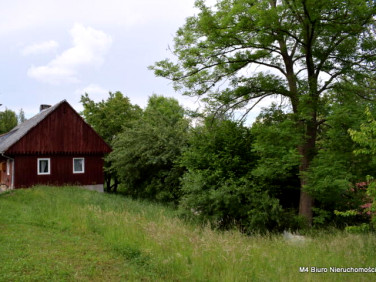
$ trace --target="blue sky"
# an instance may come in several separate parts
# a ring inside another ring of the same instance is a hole
[[[195,107],[195,99],[182,96],[174,92],[169,81],[155,76],[147,67],[157,61],[171,56],[168,46],[173,44],[173,37],[178,28],[184,24],[186,18],[195,13],[194,0],[139,0],[135,1],[125,0],[15,0],[0,2],[0,72],[0,101],[3,105],[0,110],[7,108],[17,111],[23,108],[28,118],[39,112],[39,104],[54,104],[64,99],[68,100],[78,111],[82,109],[79,102],[80,96],[86,92],[96,101],[107,98],[109,91],[120,91],[131,99],[132,103],[145,107],[148,97],[154,93],[177,98],[185,106]]]

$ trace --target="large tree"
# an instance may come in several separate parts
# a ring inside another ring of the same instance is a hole
[[[345,81],[355,85],[353,94],[369,97],[375,68],[376,43],[374,29],[375,1],[366,0],[218,0],[214,7],[208,7],[203,0],[198,0],[195,4],[199,11],[197,15],[187,19],[185,25],[177,31],[173,52],[177,57],[177,61],[165,60],[158,62],[152,67],[157,75],[171,79],[177,89],[184,90],[184,94],[205,97],[221,103],[221,109],[242,108],[246,114],[261,100],[269,96],[282,96],[289,103],[298,132],[302,137],[297,149],[301,157],[300,166],[301,191],[299,213],[311,222],[313,199],[303,188],[307,182],[305,175],[316,152],[316,143],[318,127],[327,120],[321,110],[323,103],[323,95],[337,84]]]
[[[112,167],[117,173],[126,189],[126,193],[136,197],[146,198],[166,202],[173,202],[177,203],[180,197],[180,189],[179,180],[184,170],[176,163],[186,145],[189,126],[189,122],[185,117],[185,110],[175,99],[154,95],[149,98],[148,103],[140,118],[133,121],[116,138],[113,143],[113,151],[106,160],[112,161]]]
[[[99,102],[92,101],[87,93],[80,98],[84,109],[82,113],[85,119],[108,144],[112,146],[115,138],[131,121],[140,117],[142,111],[140,107],[131,103],[128,97],[124,96],[121,92],[118,91],[114,93],[110,92],[108,98]],[[111,167],[111,163],[107,161],[105,163],[105,176],[106,188],[109,193],[112,190],[116,192],[118,184],[118,178],[116,172]]]

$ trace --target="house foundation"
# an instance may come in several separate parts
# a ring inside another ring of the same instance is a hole
[[[78,186],[88,190],[100,192],[102,192],[103,194],[104,190],[104,185],[102,184],[99,184],[95,185],[88,185]]]

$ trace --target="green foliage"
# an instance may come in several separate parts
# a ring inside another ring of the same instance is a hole
[[[148,104],[141,117],[133,122],[119,134],[114,142],[113,151],[107,159],[111,161],[113,169],[117,172],[126,188],[127,193],[133,196],[154,199],[161,201],[177,201],[180,196],[180,190],[179,179],[183,171],[180,167],[175,164],[186,144],[189,121],[184,116],[184,110],[175,99],[153,95],[149,100]]]
[[[284,1],[250,0],[235,1],[227,0],[220,0],[212,7],[207,6],[204,1],[196,1],[197,15],[188,18],[183,26],[176,33],[173,51],[177,58],[176,64],[170,60],[161,60],[151,67],[157,76],[165,77],[172,80],[176,89],[182,89],[186,95],[201,96],[207,94],[211,98],[217,100],[230,107],[252,108],[254,102],[267,96],[278,95],[288,98],[297,121],[311,122],[322,104],[321,95],[333,86],[342,78],[350,78],[362,82],[369,77],[374,61],[375,39],[373,34],[375,7],[374,1],[353,0],[317,1],[296,1],[292,3]],[[324,82],[318,79],[321,73],[326,73],[330,78]],[[247,71],[256,66],[263,66],[255,71]]]
[[[228,120],[218,120],[212,117],[208,117],[205,121],[204,125],[194,128],[190,136],[190,147],[184,152],[184,156],[181,164],[189,169],[209,169],[217,175],[221,177],[225,177],[239,178],[247,174],[255,162],[254,156],[251,151],[252,138],[249,129],[238,123]]]
[[[82,114],[86,120],[96,131],[109,145],[113,145],[114,140],[119,133],[132,121],[140,117],[142,110],[136,105],[132,105],[128,97],[124,97],[121,92],[110,93],[108,98],[99,102],[96,102],[90,99],[87,93],[81,97],[81,102],[84,108]],[[116,193],[118,184],[118,177],[115,170],[112,168],[111,163],[107,160],[105,163],[105,176],[106,188],[109,193],[113,189]]]
[[[111,144],[118,133],[120,133],[127,123],[139,117],[141,113],[141,109],[136,105],[131,105],[129,98],[124,96],[121,92],[114,92],[116,93],[109,92],[109,97],[105,100],[98,102],[93,101],[89,98],[89,94],[85,93],[85,95],[81,96],[81,102],[84,108],[82,114],[85,119],[108,144]]]
[[[296,127],[290,127],[292,141],[298,140],[300,159],[294,148],[284,157],[282,171],[286,170],[299,158],[299,173],[302,183],[309,183],[306,174],[317,151],[318,126],[326,119],[329,112],[323,111],[327,100],[326,94],[337,98],[340,93],[328,91],[344,81],[349,81],[353,83],[351,94],[371,98],[374,87],[374,75],[376,39],[374,35],[376,7],[375,1],[368,0],[298,1],[242,0],[220,0],[212,7],[207,6],[203,0],[195,2],[198,13],[187,19],[185,25],[177,31],[173,52],[177,57],[176,63],[166,60],[158,62],[152,67],[156,75],[172,80],[175,88],[187,95],[205,97],[206,101],[214,100],[213,104],[219,103],[222,109],[244,109],[246,114],[265,97],[278,96],[285,98],[290,107],[291,116],[290,120]],[[300,204],[304,216],[311,220],[310,207],[313,201],[307,195]],[[259,173],[272,172],[268,168]],[[335,189],[345,183],[337,183]]]
[[[178,30],[175,39],[174,50],[179,62],[175,64],[168,60],[158,62],[153,68],[157,75],[170,78],[175,81],[176,88],[183,86],[195,91],[191,94],[201,94],[214,87],[213,82],[218,82],[223,78],[229,78],[235,90],[239,87],[247,88],[246,93],[259,90],[267,90],[274,94],[288,94],[287,84],[277,76],[269,75],[267,79],[256,79],[255,83],[263,86],[252,90],[250,79],[244,80],[245,76],[235,76],[236,72],[246,67],[250,64],[263,65],[277,70],[284,74],[287,58],[283,57],[285,53],[291,56],[304,66],[308,58],[302,55],[307,49],[311,51],[317,70],[331,72],[336,61],[346,68],[343,73],[350,72],[349,62],[340,61],[339,58],[351,59],[349,55],[365,52],[370,52],[374,43],[371,38],[358,37],[362,32],[366,33],[372,22],[369,17],[374,11],[372,1],[345,1],[295,2],[291,5],[287,2],[263,1],[237,1],[223,0],[217,2],[214,8],[207,7],[204,1],[196,1],[196,6],[200,12],[195,16],[188,18],[185,25]],[[302,88],[310,83],[302,77]],[[265,74],[260,71],[257,75],[252,77]],[[304,45],[308,41],[310,45]],[[353,60],[358,59],[355,55]]]
[[[315,212],[315,217],[313,218],[313,222],[316,227],[324,227],[327,223],[328,219],[332,218],[331,217],[331,212],[320,208],[313,208],[314,214]]]
[[[363,223],[363,224],[356,226],[346,226],[345,231],[349,232],[350,233],[366,233],[370,231],[370,227],[369,224]]]
[[[341,196],[346,193],[352,186],[353,175],[351,174],[346,166],[345,161],[337,158],[337,156],[320,155],[316,160],[315,158],[309,174],[310,183],[305,188],[319,201],[327,206],[331,206],[332,209],[339,208],[345,199]]]
[[[371,227],[374,229],[376,229],[376,182],[373,177],[369,176],[368,175],[367,180],[369,183],[367,191],[367,194],[370,198],[372,202],[369,208],[368,212],[371,216]]]
[[[8,132],[16,126],[17,126],[18,122],[17,116],[15,112],[11,110],[7,109],[5,111],[1,112],[0,113],[0,134],[6,133]]]
[[[368,107],[365,112],[367,118],[366,122],[361,125],[359,131],[351,129],[349,129],[349,133],[353,141],[357,143],[361,147],[353,151],[357,155],[366,154],[374,156],[376,155],[376,121]]]
[[[353,141],[357,143],[360,147],[354,150],[355,155],[370,155],[374,159],[376,155],[376,121],[372,113],[368,107],[365,112],[367,119],[365,123],[362,123],[359,130],[350,129],[349,133]],[[373,227],[376,227],[376,219],[375,215],[376,207],[376,184],[372,176],[367,176],[368,187],[367,192],[368,196],[372,199],[372,204],[370,212],[372,215],[372,223]]]
[[[366,175],[376,169],[375,162],[368,156],[353,155],[353,150],[357,147],[348,134],[348,128],[359,128],[364,119],[363,110],[369,103],[350,94],[342,88],[342,93],[334,100],[328,97],[325,107],[320,108],[320,113],[326,116],[318,128],[317,149],[309,170],[304,175],[309,180],[305,188],[315,199],[315,206],[313,210],[313,223],[316,227],[325,226],[330,223],[340,226],[359,224],[368,221],[369,217],[363,213],[361,205],[365,203],[366,196],[364,191],[360,189],[354,189],[356,183],[364,181]],[[299,191],[298,167],[300,162],[300,156],[297,151],[298,144],[301,142],[302,134],[298,134],[291,114],[284,112],[282,107],[274,106],[263,111],[252,126],[252,132],[254,137],[253,149],[258,158],[257,166],[252,171],[253,181],[268,191],[270,196],[279,199],[283,208],[298,209]],[[343,212],[350,210],[357,210],[357,215],[353,217],[344,217],[334,213],[334,209]]]
[[[291,120],[291,115],[284,113],[280,107],[274,105],[268,109],[264,109],[252,126],[252,132],[255,137],[255,139],[252,145],[252,149],[258,157],[258,163],[257,168],[253,171],[253,175],[257,177],[264,178],[262,180],[278,178],[284,178],[290,174],[299,164],[300,160],[300,156],[297,150],[297,145],[301,142],[302,136],[298,134],[293,120]]]
[[[337,216],[338,215],[346,217],[355,216],[358,214],[358,211],[354,210],[348,210],[343,212],[335,210],[334,212]]]
[[[300,160],[300,156],[297,150],[297,147],[302,137],[298,134],[293,120],[291,120],[291,115],[284,112],[282,107],[274,105],[270,108],[264,109],[258,117],[256,121],[252,126],[251,131],[254,138],[252,145],[252,150],[257,157],[257,163],[255,167],[252,171],[252,177],[254,182],[265,190],[267,190],[272,197],[279,199],[281,205],[286,209],[293,209],[297,210],[299,199],[299,189],[300,183],[298,173],[298,168]]]
[[[360,128],[361,123],[364,122],[364,109],[370,103],[354,95],[348,85],[344,84],[341,88],[335,90],[339,94],[327,96],[327,101],[325,106],[320,110],[326,117],[320,125],[318,131],[317,152],[306,175],[309,181],[305,188],[316,200],[315,205],[318,211],[326,211],[327,215],[325,221],[319,221],[321,225],[327,224],[331,222],[339,226],[364,222],[368,219],[360,216],[352,217],[343,217],[334,211],[345,212],[349,210],[356,210],[360,213],[360,207],[364,200],[365,193],[356,188],[355,183],[364,182],[366,175],[376,168],[376,164],[370,156],[360,155],[354,155],[353,151],[358,147],[347,132],[351,128]],[[319,213],[315,213],[315,217],[321,217]]]
[[[249,129],[233,121],[217,119],[210,117],[205,120],[204,124],[195,128],[191,134],[188,147],[183,154],[181,164],[188,169],[182,179],[182,189],[183,195],[180,205],[181,212],[186,216],[202,222],[208,222],[219,228],[228,228],[235,225],[246,232],[264,231],[275,229],[278,225],[282,211],[277,199],[271,198],[267,191],[263,191],[249,181],[248,177],[256,162],[256,156],[251,152],[252,138]]]

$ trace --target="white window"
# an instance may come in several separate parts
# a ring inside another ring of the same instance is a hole
[[[38,158],[38,175],[49,175],[50,173],[50,158]]]
[[[73,158],[73,173],[84,173],[85,171],[85,163],[84,158]]]

